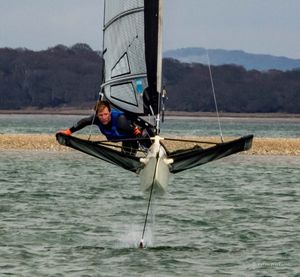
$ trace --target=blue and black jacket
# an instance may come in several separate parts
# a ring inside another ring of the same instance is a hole
[[[113,109],[112,108],[111,115],[111,122],[107,125],[103,125],[100,121],[97,116],[94,119],[94,115],[84,118],[79,121],[72,127],[70,129],[72,133],[77,131],[87,126],[92,124],[98,126],[98,127],[103,135],[105,135],[108,140],[119,140],[127,138],[134,138],[134,127],[131,123],[131,121],[127,119],[123,112]]]

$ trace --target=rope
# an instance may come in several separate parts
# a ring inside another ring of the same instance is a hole
[[[106,5],[104,0],[103,5],[103,15],[104,13],[103,20],[103,29],[105,25],[106,11]],[[88,140],[89,141],[91,137],[91,133],[93,124],[96,116],[96,108],[95,111],[93,118],[92,123],[90,126],[90,130]],[[105,42],[103,38],[102,43],[102,49],[101,56],[103,63],[104,61],[104,46]],[[101,87],[99,94],[98,99],[96,103],[100,100],[100,96],[101,98],[103,97],[102,90],[102,84]],[[102,82],[103,84],[104,72],[104,62],[102,65]],[[104,35],[104,28],[103,30],[103,37]]]
[[[219,129],[220,133],[221,141],[224,142],[223,137],[221,126],[219,114],[218,109],[216,97],[214,85],[211,69],[209,55],[208,56],[208,51],[206,50],[208,66],[210,76],[211,86],[212,84],[212,89],[214,100],[215,107],[218,121]]]
[[[155,138],[150,138],[150,136],[147,138],[148,137],[134,138],[121,139],[115,140],[117,139],[113,140],[111,140],[107,141],[109,140],[94,141],[92,142],[97,143],[113,142],[118,142],[133,141],[138,141],[149,140],[149,139],[153,140]]]
[[[93,116],[93,119],[89,129],[90,129],[89,132],[88,142],[89,141],[90,141],[92,129],[92,127],[94,123],[97,111],[96,108]],[[99,102],[101,96],[101,92],[100,91],[96,104]]]
[[[164,139],[164,140],[171,141],[186,142],[196,143],[211,144],[215,145],[219,144],[219,143],[207,141],[190,140],[181,139],[165,138]]]
[[[122,146],[114,144],[111,144],[110,141],[105,141],[101,142],[91,141],[93,143],[100,145],[109,146],[115,148],[119,148],[124,150],[128,150],[128,151],[132,149],[131,147]],[[145,154],[147,153],[147,150],[136,149],[136,152],[139,152]]]

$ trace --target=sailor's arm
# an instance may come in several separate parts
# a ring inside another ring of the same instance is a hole
[[[117,129],[121,132],[129,135],[130,137],[134,135],[135,136],[140,136],[141,134],[141,133],[140,129],[132,124],[130,120],[127,119],[125,115],[120,115],[117,122]]]
[[[71,127],[68,129],[61,131],[58,132],[67,135],[71,135],[71,134],[80,130],[87,126],[92,124],[93,120],[93,115],[88,117],[83,118],[76,123]]]

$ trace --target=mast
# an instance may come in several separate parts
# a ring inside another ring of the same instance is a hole
[[[156,88],[158,95],[158,109],[156,117],[156,131],[158,135],[160,131],[160,125],[161,117],[160,119],[161,107],[161,99],[162,91],[161,93],[162,87],[162,50],[163,30],[163,0],[158,0],[158,13],[157,17],[158,23],[158,33],[157,54],[157,84]]]
[[[104,28],[105,24],[106,8],[106,0],[104,0],[103,3],[103,12],[102,29],[102,53],[101,51],[102,64],[101,75],[102,73],[101,79],[102,77],[100,89],[98,101],[100,99],[102,100],[104,96],[103,91],[103,84],[105,80],[105,76],[104,74],[105,70],[104,65]]]

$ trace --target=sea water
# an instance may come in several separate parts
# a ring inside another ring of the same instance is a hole
[[[279,119],[265,118],[264,119],[258,118],[245,119],[241,118],[221,118],[221,128],[224,136],[242,136],[246,134],[253,134],[257,137],[288,137],[295,138],[300,137],[300,118]],[[80,119],[84,116],[80,115],[17,115],[19,114],[12,115],[0,114],[0,133],[38,133],[53,134],[59,130],[69,128]],[[208,118],[198,117],[200,118],[176,117],[167,117],[165,121],[161,126],[161,134],[169,136],[216,136],[220,135],[219,127],[217,119],[212,117]],[[95,126],[90,130],[94,133],[99,133],[99,131]],[[90,132],[89,127],[86,126],[85,133]]]
[[[134,174],[78,152],[14,151],[4,150],[0,156],[0,276],[227,276],[300,276],[300,157],[292,156],[261,156],[235,155],[174,175],[164,196],[154,198],[145,235],[146,248],[141,250],[137,247],[142,235],[148,198],[140,190],[138,177]],[[31,128],[38,133],[40,123],[34,120],[25,128]],[[51,128],[63,127],[55,121]],[[12,132],[18,132],[10,126]]]

